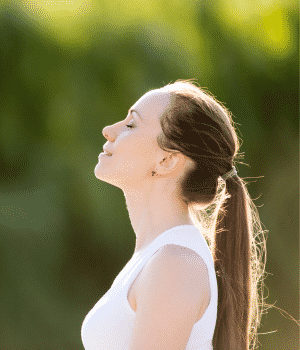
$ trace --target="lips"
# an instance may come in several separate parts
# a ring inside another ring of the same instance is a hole
[[[107,150],[103,148],[104,153],[108,155],[108,156],[112,156],[112,153]]]
[[[103,152],[100,154],[99,153],[98,159],[102,158],[100,157],[106,157],[104,156],[109,157],[110,157],[107,153]]]

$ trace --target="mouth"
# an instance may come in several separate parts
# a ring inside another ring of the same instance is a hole
[[[106,152],[102,152],[98,157],[99,158],[104,156],[109,157],[113,156],[111,155],[113,154],[108,153],[105,151]]]
[[[105,149],[103,149],[103,153],[109,156],[112,156],[112,154],[108,151]]]

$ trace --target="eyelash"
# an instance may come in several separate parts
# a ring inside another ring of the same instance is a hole
[[[132,128],[133,128],[133,127],[132,123],[131,125],[126,125],[127,127]]]

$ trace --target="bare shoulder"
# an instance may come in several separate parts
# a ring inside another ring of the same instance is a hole
[[[203,269],[207,271],[207,267],[202,257],[193,250],[189,248],[182,246],[173,244],[169,244],[162,247],[159,252],[159,256],[162,258],[166,259],[170,258],[171,259],[176,259],[177,261],[182,263],[183,267],[190,268],[195,267],[199,272]]]
[[[146,349],[157,349],[161,350],[174,349],[185,349],[193,327],[195,323],[204,312],[203,306],[206,295],[206,289],[209,285],[207,268],[205,262],[196,252],[191,249],[176,245],[170,244],[159,249],[149,260],[144,268],[137,288],[136,299],[137,310],[134,329],[129,350]]]
[[[174,287],[178,290],[179,286],[185,293],[194,294],[199,303],[203,295],[200,290],[207,294],[209,290],[209,276],[207,266],[202,257],[193,250],[189,248],[173,244],[169,244],[162,247],[151,257],[146,265],[140,280],[136,301],[138,306],[138,295],[140,295],[140,300],[142,300],[144,291],[144,293],[161,286],[160,293],[164,290],[163,286],[168,286],[167,290],[170,292],[170,288]]]

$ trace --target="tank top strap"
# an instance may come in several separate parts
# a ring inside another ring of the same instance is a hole
[[[214,268],[212,256],[205,239],[199,231],[198,228],[193,225],[181,225],[172,228],[164,232],[151,242],[148,247],[144,248],[146,249],[140,253],[139,258],[143,260],[147,260],[157,251],[162,247],[169,244],[179,245],[190,249],[194,251],[203,258],[206,264],[213,268]]]

